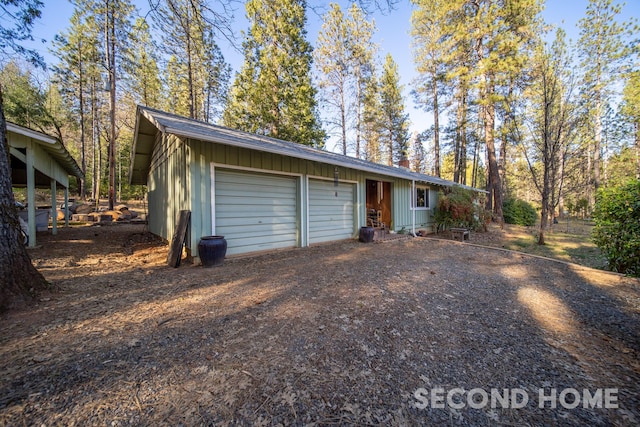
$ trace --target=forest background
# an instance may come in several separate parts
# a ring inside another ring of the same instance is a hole
[[[79,162],[87,178],[75,188],[82,198],[108,197],[112,186],[116,200],[143,197],[143,189],[126,185],[137,103],[202,120],[299,142],[391,165],[408,156],[412,169],[490,191],[488,206],[500,220],[504,199],[523,199],[541,209],[543,218],[565,214],[590,215],[598,188],[621,184],[640,175],[640,73],[638,69],[638,3],[620,4],[605,0],[577,1],[495,0],[334,3],[265,0],[248,2],[191,0],[78,0],[45,2],[42,17],[33,27],[33,41],[24,45],[39,52],[47,66],[45,71],[17,58],[2,58],[0,80],[4,89],[5,114],[8,120],[58,137]],[[265,98],[274,98],[270,109],[263,106]],[[277,69],[270,81],[265,71]]]

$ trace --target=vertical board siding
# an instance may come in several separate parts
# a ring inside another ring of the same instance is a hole
[[[336,187],[333,181],[310,179],[309,184],[309,243],[317,243],[350,238],[354,236],[354,203],[355,191],[354,184],[340,182]]]
[[[159,135],[159,143],[155,146],[153,156],[154,160],[152,169],[150,171],[148,201],[149,199],[149,230],[167,240],[171,239],[175,230],[177,216],[179,211],[185,209],[190,209],[189,187],[188,182],[189,176],[187,171],[186,148],[184,141],[172,135]]]
[[[192,255],[197,256],[197,244],[202,236],[215,234],[221,231],[212,229],[213,214],[212,210],[211,165],[228,165],[233,167],[253,169],[237,173],[248,174],[271,171],[275,173],[292,174],[309,177],[309,186],[312,187],[320,181],[313,178],[327,178],[332,186],[336,167],[334,165],[293,158],[276,154],[194,140],[186,140],[170,135],[164,136],[158,131],[152,157],[152,167],[148,178],[149,202],[149,230],[168,240],[173,236],[176,216],[181,209],[188,209],[192,211],[191,227],[187,245]],[[391,183],[393,228],[411,230],[412,223],[411,198],[411,181],[344,168],[338,167],[339,186],[352,185],[352,225],[353,233],[364,224],[366,217],[366,179],[374,179]],[[314,188],[307,188],[305,179],[281,176],[296,186],[294,196],[298,204],[295,221],[297,225],[295,244],[305,246],[310,242],[321,241],[319,218],[333,213],[320,211],[323,201],[309,197]],[[416,211],[415,223],[417,228],[427,228],[433,224],[433,211],[437,203],[437,188],[430,187],[430,211]],[[344,221],[343,231],[349,227],[347,215],[343,215],[338,222]],[[253,240],[259,243],[265,237],[258,237]],[[342,181],[358,182],[355,186]],[[327,240],[331,231],[326,229]],[[309,242],[306,234],[309,230]],[[310,206],[305,206],[308,199]]]

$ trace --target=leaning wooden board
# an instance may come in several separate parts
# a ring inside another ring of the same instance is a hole
[[[186,232],[190,221],[190,210],[181,210],[178,215],[177,220],[177,225],[171,243],[167,260],[168,265],[175,268],[179,267],[182,255],[182,251],[186,236]]]

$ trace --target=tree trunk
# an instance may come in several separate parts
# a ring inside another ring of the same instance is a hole
[[[393,166],[394,159],[393,158],[393,131],[389,129],[388,144],[389,156],[387,161],[388,165],[389,166]]]
[[[593,158],[593,189],[595,194],[600,187],[601,183],[600,167],[601,157],[600,153],[602,141],[602,105],[601,94],[599,90],[597,90],[595,96],[596,96],[595,115],[595,132]],[[597,82],[597,88],[600,84],[600,80],[598,77]]]
[[[0,223],[0,312],[35,302],[38,292],[47,288],[48,284],[44,278],[34,267],[22,242],[19,227],[18,215],[16,210],[12,187],[9,148],[7,137],[6,123],[3,110],[2,89],[0,86]]]
[[[361,159],[361,143],[362,125],[363,91],[362,84],[362,79],[361,75],[362,73],[360,65],[356,65],[356,129],[355,154],[356,158]]]
[[[485,138],[488,161],[488,172],[490,180],[490,185],[493,195],[493,208],[494,218],[502,227],[504,224],[502,206],[502,202],[501,183],[497,161],[495,147],[495,137],[494,133],[495,123],[495,106],[491,99],[493,94],[490,86],[491,82],[490,79],[486,78],[485,101],[486,103],[483,109],[484,116]]]
[[[109,77],[110,89],[110,121],[109,138],[108,155],[109,177],[108,200],[109,210],[113,210],[115,205],[115,172],[115,146],[116,132],[115,125],[116,91],[116,65],[115,52],[116,48],[115,31],[115,13],[114,6],[108,2],[105,20],[106,25],[105,32],[106,37],[107,65]]]
[[[81,168],[83,176],[80,180],[80,188],[79,195],[82,200],[86,200],[86,131],[85,120],[84,81],[84,77],[83,60],[81,58],[79,68],[79,111],[80,129],[81,159]],[[83,58],[82,48],[82,44],[80,44],[80,49],[81,51],[79,57]]]
[[[479,153],[479,142],[476,138],[475,141],[473,152],[472,175],[472,179],[471,186],[475,188],[477,187],[477,179],[478,169],[479,163],[478,165],[479,157],[478,159]]]
[[[459,169],[460,179],[458,182],[464,185],[468,182],[466,180],[467,168],[467,135],[466,130],[467,114],[467,110],[466,106],[467,98],[466,88],[462,88],[463,91],[461,95],[461,119],[459,124],[460,128],[460,146]]]
[[[344,89],[343,85],[341,83],[340,92],[340,111],[341,117],[340,117],[342,149],[342,154],[346,156],[347,154],[347,142],[346,129],[347,125],[346,118],[346,105]]]
[[[640,121],[636,121],[634,125],[635,133],[635,147],[636,167],[636,178],[640,180]]]
[[[440,162],[440,153],[439,130],[439,111],[438,98],[437,83],[435,74],[434,72],[433,81],[433,103],[434,113],[433,111],[434,119],[434,173],[436,177],[441,177]]]

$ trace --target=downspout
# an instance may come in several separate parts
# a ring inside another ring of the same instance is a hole
[[[412,193],[410,197],[410,205],[412,208],[412,231],[411,233],[413,237],[416,237],[415,226],[415,215],[416,207],[412,204],[416,202],[415,201],[416,188],[415,187],[415,180],[412,180]]]

